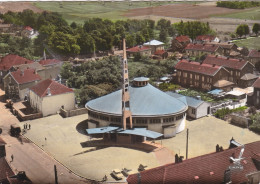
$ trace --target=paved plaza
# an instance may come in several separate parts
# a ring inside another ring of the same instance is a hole
[[[58,115],[56,115],[21,123],[21,127],[25,123],[31,123],[31,129],[24,135],[30,139],[74,172],[89,179],[102,180],[105,174],[108,176],[108,180],[114,181],[110,175],[111,171],[114,169],[121,169],[125,167],[134,171],[136,171],[139,164],[147,165],[150,168],[158,166],[162,164],[162,162],[158,161],[158,155],[165,156],[165,154],[152,152],[148,153],[141,151],[132,149],[116,147],[111,147],[96,149],[93,147],[84,147],[84,143],[89,140],[89,137],[84,134],[86,128],[83,121],[87,119],[87,115],[83,115],[67,118],[63,118]],[[215,151],[215,145],[218,144],[227,150],[229,143],[229,141],[232,137],[239,142],[243,144],[260,140],[260,136],[246,129],[234,126],[222,120],[217,119],[214,117],[206,117],[192,121],[187,121],[186,128],[189,128],[189,158],[213,152]],[[176,135],[176,137],[168,139],[163,139],[162,145],[173,151],[172,153],[180,153],[180,155],[185,156],[186,146],[186,130]],[[159,140],[156,142],[161,143]]]

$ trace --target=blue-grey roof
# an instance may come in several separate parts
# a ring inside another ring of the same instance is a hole
[[[156,132],[148,130],[145,128],[138,128],[122,130],[124,129],[117,127],[113,127],[107,126],[109,127],[94,128],[90,129],[86,129],[87,133],[90,134],[94,134],[111,133],[129,134],[135,135],[139,135],[142,136],[156,139],[157,138],[162,136],[163,134]]]
[[[132,129],[129,129],[118,132],[122,134],[127,134],[138,135],[147,137],[155,139],[162,136],[163,134],[156,132],[148,130],[145,128],[136,128]]]
[[[214,89],[214,90],[207,92],[210,94],[214,95],[218,95],[222,92],[224,91],[220,89]]]
[[[132,113],[132,116],[151,116],[166,115],[170,115],[179,113],[183,112],[187,110],[187,106],[184,102],[180,100],[170,96],[149,84],[145,86],[141,87],[135,87],[129,86],[130,98],[130,109]],[[109,94],[90,101],[85,105],[88,109],[99,112],[121,116],[122,114],[122,90],[119,90]]]
[[[149,81],[149,78],[145,77],[139,77],[132,79],[135,81],[141,82],[145,81]]]
[[[105,133],[113,131],[117,129],[119,129],[119,127],[113,127],[110,126],[106,127],[96,128],[86,129],[86,130],[88,134],[98,134]]]
[[[157,40],[152,40],[143,44],[144,45],[151,45],[155,46],[164,44],[164,43]]]
[[[196,99],[193,97],[186,96],[176,93],[168,91],[169,92],[165,92],[169,95],[172,96],[181,100],[182,98],[183,100],[183,96],[185,98],[188,106],[195,108],[201,105],[204,101]]]

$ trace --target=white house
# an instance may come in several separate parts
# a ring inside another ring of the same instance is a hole
[[[75,105],[75,95],[73,90],[61,84],[50,79],[45,79],[47,80],[42,81],[36,85],[30,88],[29,94],[29,98],[30,104],[32,107],[36,109],[44,115],[42,116],[47,116],[49,115],[56,114],[60,109],[62,107],[66,110],[70,110],[74,109]]]

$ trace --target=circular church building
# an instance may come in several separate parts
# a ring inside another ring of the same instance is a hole
[[[154,87],[148,83],[149,78],[141,77],[134,79],[131,86],[129,86],[130,102],[130,110],[132,114],[132,119],[133,127],[138,128],[146,128],[150,130],[164,134],[165,138],[174,136],[178,133],[184,130],[185,127],[186,113],[185,113],[188,107],[185,99],[175,98],[165,93]],[[109,94],[87,102],[85,106],[88,110],[88,128],[93,128],[111,126],[117,126],[122,127],[122,89]]]

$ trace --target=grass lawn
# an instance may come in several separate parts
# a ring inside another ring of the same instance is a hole
[[[245,46],[246,47],[249,49],[258,49],[256,50],[260,49],[260,37],[251,37],[247,39],[233,41],[233,43],[237,44],[239,47]]]
[[[127,19],[127,17],[121,16],[125,13],[124,12],[130,9],[140,8],[144,7],[157,6],[174,3],[176,2],[132,2],[131,4],[127,2],[103,2],[99,1],[101,2],[34,2],[33,4],[37,7],[47,11],[57,12],[63,15],[64,18],[70,23],[74,21],[78,23],[82,23],[83,24],[86,19],[89,18],[96,17],[113,20]]]
[[[241,19],[256,20],[260,20],[260,7],[256,7],[258,8],[254,8],[246,10],[242,12],[227,14],[215,16],[213,17],[221,17],[230,18]]]

